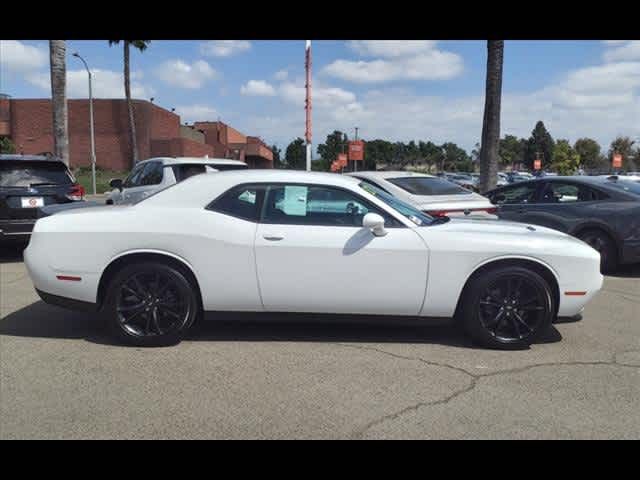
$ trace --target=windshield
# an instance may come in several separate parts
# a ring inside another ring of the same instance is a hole
[[[362,182],[358,185],[365,191],[381,200],[398,212],[407,218],[412,222],[418,226],[423,226],[431,224],[433,222],[433,218],[410,205],[392,196],[380,189],[366,182]]]
[[[0,162],[0,187],[28,187],[35,184],[50,185],[69,185],[73,183],[73,179],[63,163],[59,162],[39,161],[31,161],[22,160],[18,161],[4,161]]]
[[[408,192],[415,195],[447,195],[470,194],[470,191],[454,183],[444,179],[436,177],[419,177],[410,177],[388,178],[386,180]]]

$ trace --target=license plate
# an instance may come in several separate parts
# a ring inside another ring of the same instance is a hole
[[[44,206],[44,201],[43,197],[22,197],[21,200],[21,204],[22,208],[35,208]]]

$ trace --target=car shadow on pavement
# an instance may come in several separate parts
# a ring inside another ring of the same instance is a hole
[[[325,316],[321,319],[314,315],[296,314],[286,314],[286,320],[282,321],[277,314],[240,314],[224,312],[216,314],[215,319],[210,316],[197,324],[186,335],[185,341],[223,342],[227,341],[266,342],[270,341],[287,342],[324,342],[436,344],[469,349],[478,349],[470,340],[451,325],[390,325],[397,317],[385,317],[382,324],[380,320],[373,323],[358,321],[338,315]],[[102,345],[120,345],[106,331],[98,315],[84,312],[73,312],[38,301],[6,316],[0,320],[0,335],[42,338],[79,339]],[[555,343],[563,338],[555,327],[551,327],[547,334],[536,343]]]

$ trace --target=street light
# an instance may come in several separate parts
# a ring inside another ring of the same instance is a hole
[[[94,126],[93,108],[92,87],[92,75],[90,70],[85,60],[75,51],[72,55],[80,59],[83,63],[86,69],[88,74],[89,90],[89,100],[90,122],[90,131],[91,153],[92,177],[92,183],[93,195],[96,195],[96,162],[95,149]]]

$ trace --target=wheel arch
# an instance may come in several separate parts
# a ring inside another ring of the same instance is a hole
[[[99,309],[102,307],[107,291],[108,286],[110,281],[117,272],[123,267],[134,262],[152,261],[164,263],[178,269],[188,277],[195,287],[198,301],[202,307],[202,296],[198,280],[191,265],[186,260],[179,256],[165,251],[157,250],[135,250],[122,253],[113,258],[102,272],[98,286],[97,295],[97,304]]]
[[[559,308],[560,295],[559,282],[557,274],[552,267],[540,260],[535,258],[520,256],[512,256],[508,257],[502,257],[489,259],[476,266],[473,271],[469,274],[465,283],[460,293],[456,307],[454,317],[458,318],[462,303],[471,280],[477,276],[485,272],[494,268],[506,266],[518,266],[531,269],[545,279],[551,288],[554,302],[554,317],[556,316]]]
[[[580,224],[572,229],[569,233],[575,237],[584,232],[590,230],[597,230],[601,231],[609,237],[614,243],[618,258],[621,258],[622,252],[622,241],[614,229],[604,222],[591,220]]]

